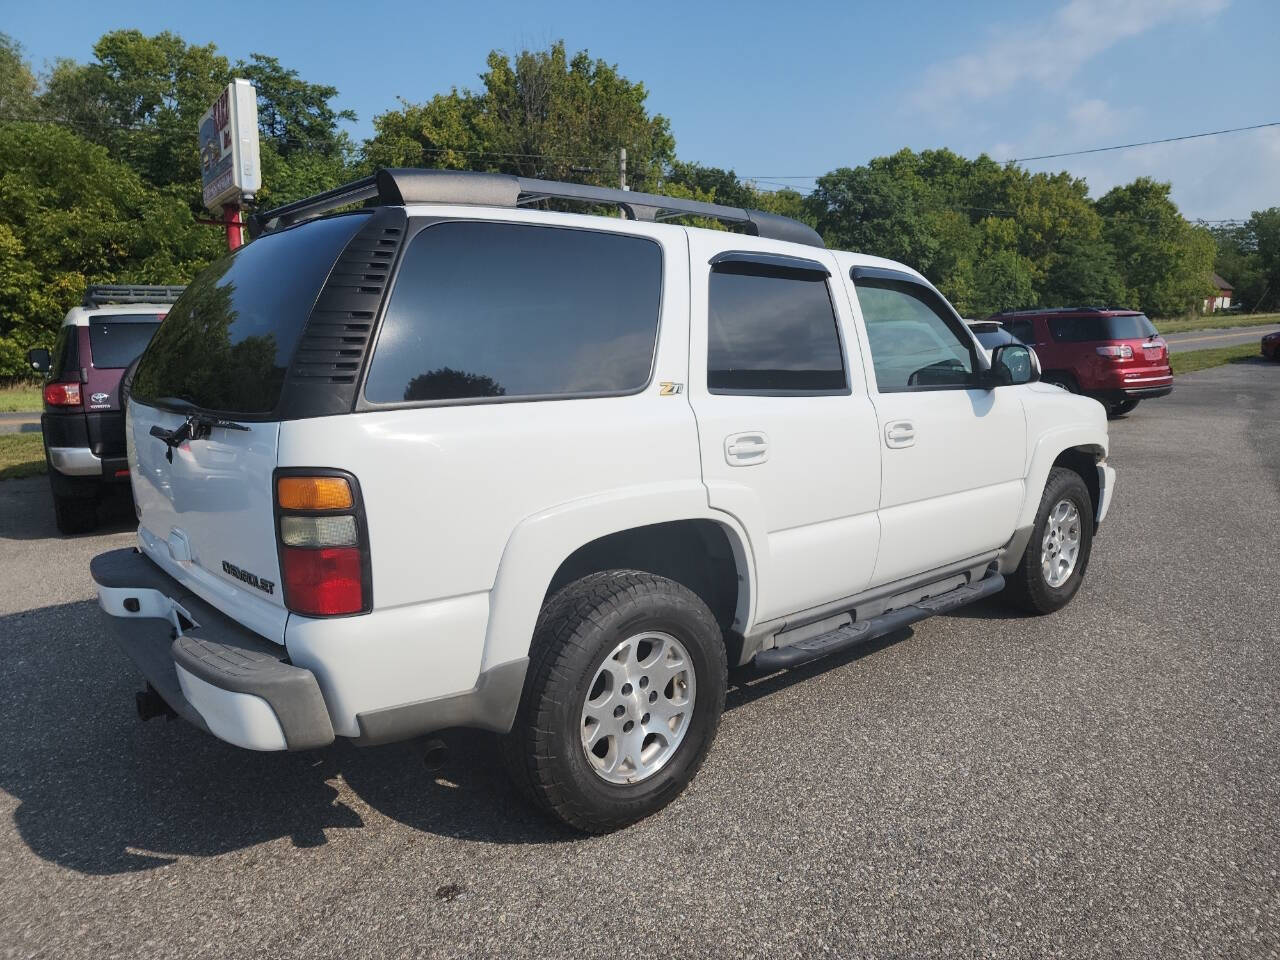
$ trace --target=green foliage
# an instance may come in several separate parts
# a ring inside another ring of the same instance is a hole
[[[0,116],[7,119],[28,117],[34,112],[37,81],[23,55],[21,46],[6,34],[0,33]]]
[[[1215,230],[1216,251],[1215,270],[1235,287],[1234,298],[1247,309],[1257,311],[1276,308],[1280,303],[1280,206],[1254,212],[1244,224]]]
[[[196,228],[189,206],[174,191],[148,187],[133,170],[109,157],[108,151],[59,126],[32,122],[0,124],[0,377],[29,373],[24,357],[29,346],[50,346],[62,317],[82,297],[86,284],[102,282],[182,283],[216,254],[221,240],[215,232]]]
[[[666,117],[647,114],[645,86],[623,78],[616,67],[581,51],[569,57],[562,40],[544,51],[523,51],[513,58],[496,50],[490,53],[479,91],[453,89],[421,104],[407,103],[374,119],[375,135],[364,147],[367,166],[401,165],[507,172],[531,177],[617,185],[619,147],[628,149],[628,181],[639,188],[654,187],[674,156],[674,142]]]
[[[1194,227],[1183,218],[1170,198],[1170,185],[1141,176],[1130,184],[1114,188],[1099,200],[1097,206],[1106,219],[1104,234],[1115,250],[1118,263],[1127,283],[1137,294],[1137,307],[1154,316],[1171,316],[1193,312],[1214,291],[1210,281],[1214,262],[1214,243],[1212,235],[1204,228]]]

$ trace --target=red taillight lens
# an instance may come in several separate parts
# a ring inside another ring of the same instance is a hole
[[[1116,359],[1129,359],[1133,357],[1133,347],[1127,344],[1107,346],[1096,347],[1096,351],[1099,355]]]
[[[364,609],[362,559],[360,550],[356,547],[324,548],[319,549],[283,547],[281,551],[286,606],[298,613],[312,615],[331,615],[357,613]]]
[[[50,406],[73,406],[81,404],[81,389],[79,383],[52,382],[45,385],[43,392],[44,402]]]

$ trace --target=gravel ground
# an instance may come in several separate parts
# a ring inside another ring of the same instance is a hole
[[[344,745],[307,755],[258,755],[225,746],[178,722],[137,723],[131,699],[139,684],[121,653],[99,639],[86,562],[93,553],[130,542],[128,502],[98,537],[56,539],[43,479],[0,483],[0,721],[7,733],[0,756],[0,954],[17,957],[484,956],[1028,956],[1231,957],[1280,955],[1280,617],[1276,586],[1280,579],[1280,365],[1232,365],[1180,378],[1175,393],[1111,425],[1119,487],[1082,595],[1056,617],[1013,618],[995,601],[926,623],[850,657],[735,686],[714,752],[688,792],[660,815],[615,835],[582,840],[531,814],[505,785],[488,735],[454,733],[449,764],[432,773],[409,744],[363,750]]]

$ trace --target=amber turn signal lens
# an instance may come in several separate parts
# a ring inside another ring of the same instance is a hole
[[[277,496],[280,509],[307,510],[331,510],[352,508],[353,498],[348,481],[341,477],[299,477],[292,476],[277,478]]]

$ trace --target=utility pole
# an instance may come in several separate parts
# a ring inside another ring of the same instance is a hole
[[[619,149],[619,174],[620,188],[625,191],[629,189],[626,182],[627,166],[627,152],[625,146]]]

